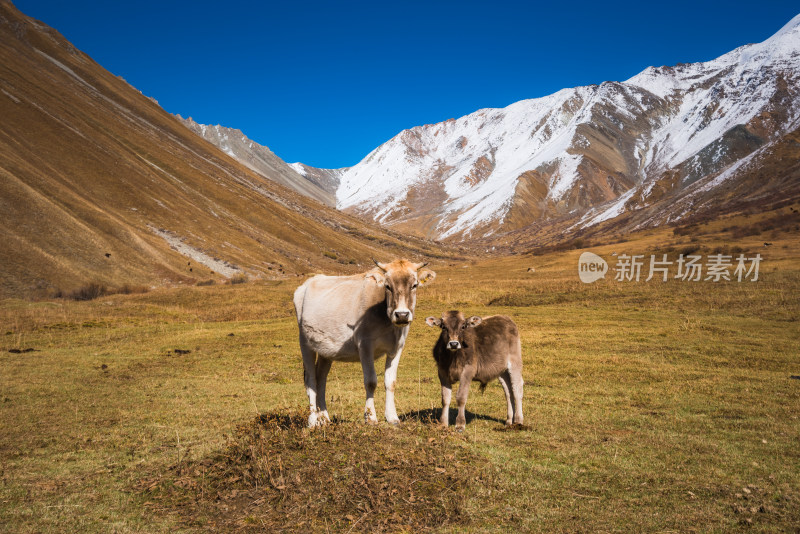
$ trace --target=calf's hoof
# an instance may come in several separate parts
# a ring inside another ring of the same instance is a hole
[[[465,430],[465,424],[461,424],[457,423],[455,427],[456,432],[464,432]]]

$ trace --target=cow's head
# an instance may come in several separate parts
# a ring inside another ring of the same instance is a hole
[[[426,324],[432,327],[437,327],[441,328],[442,332],[441,336],[448,350],[455,351],[464,348],[469,348],[465,336],[466,330],[481,324],[482,320],[480,316],[475,316],[465,319],[461,312],[452,310],[442,314],[441,318],[430,317],[426,318]]]
[[[381,263],[373,260],[378,267],[367,273],[367,277],[374,279],[376,283],[384,287],[388,317],[395,326],[405,326],[412,322],[416,301],[416,291],[419,286],[430,282],[436,277],[435,272],[422,268],[428,263],[415,263],[402,259],[387,263]]]

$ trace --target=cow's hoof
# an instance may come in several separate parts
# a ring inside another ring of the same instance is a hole
[[[374,425],[378,424],[378,420],[376,416],[373,414],[368,413],[370,412],[365,412],[364,419],[364,420],[366,424]]]
[[[463,433],[465,430],[465,426],[458,426],[458,424],[455,428],[456,432],[461,433]]]
[[[312,411],[308,419],[308,427],[310,428],[314,428],[319,425],[317,413],[313,411]]]
[[[387,423],[392,426],[396,427],[400,426],[400,420],[398,419],[387,419]]]

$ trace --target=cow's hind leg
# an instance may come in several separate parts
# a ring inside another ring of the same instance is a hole
[[[511,384],[511,379],[509,371],[505,370],[498,378],[504,392],[507,403],[507,418],[505,423],[507,426],[513,424],[514,408],[511,391],[512,389]]]
[[[300,342],[304,371],[304,382],[309,401],[310,414],[307,425],[311,428],[317,426],[318,411],[317,406],[317,391],[316,368],[316,353],[306,346],[301,338]]]
[[[332,360],[319,356],[318,355],[316,362],[315,370],[316,372],[317,396],[317,404],[319,411],[319,417],[323,420],[317,422],[330,422],[330,418],[327,410],[326,401],[326,389],[327,377],[332,364]]]
[[[374,424],[378,422],[375,407],[374,398],[374,394],[377,384],[377,377],[374,362],[374,353],[371,346],[366,345],[359,348],[359,354],[362,367],[366,397],[364,417],[366,423],[370,423]]]

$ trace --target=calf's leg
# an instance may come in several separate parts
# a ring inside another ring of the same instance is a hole
[[[522,425],[524,423],[523,410],[523,406],[522,408],[524,382],[520,365],[520,367],[510,369],[511,385],[511,390],[514,402],[514,410],[513,423]]]
[[[507,403],[507,418],[505,423],[507,426],[513,424],[514,406],[512,399],[511,388],[511,378],[508,370],[505,370],[498,378],[499,381],[503,389]]]
[[[456,398],[458,409],[458,414],[456,420],[456,430],[460,432],[464,430],[466,425],[465,411],[465,407],[469,393],[470,386],[474,373],[464,372],[459,379],[459,386]]]
[[[452,390],[452,385],[448,377],[444,376],[440,371],[439,376],[442,394],[442,410],[440,418],[440,424],[446,428],[449,426],[449,408],[451,400]]]

